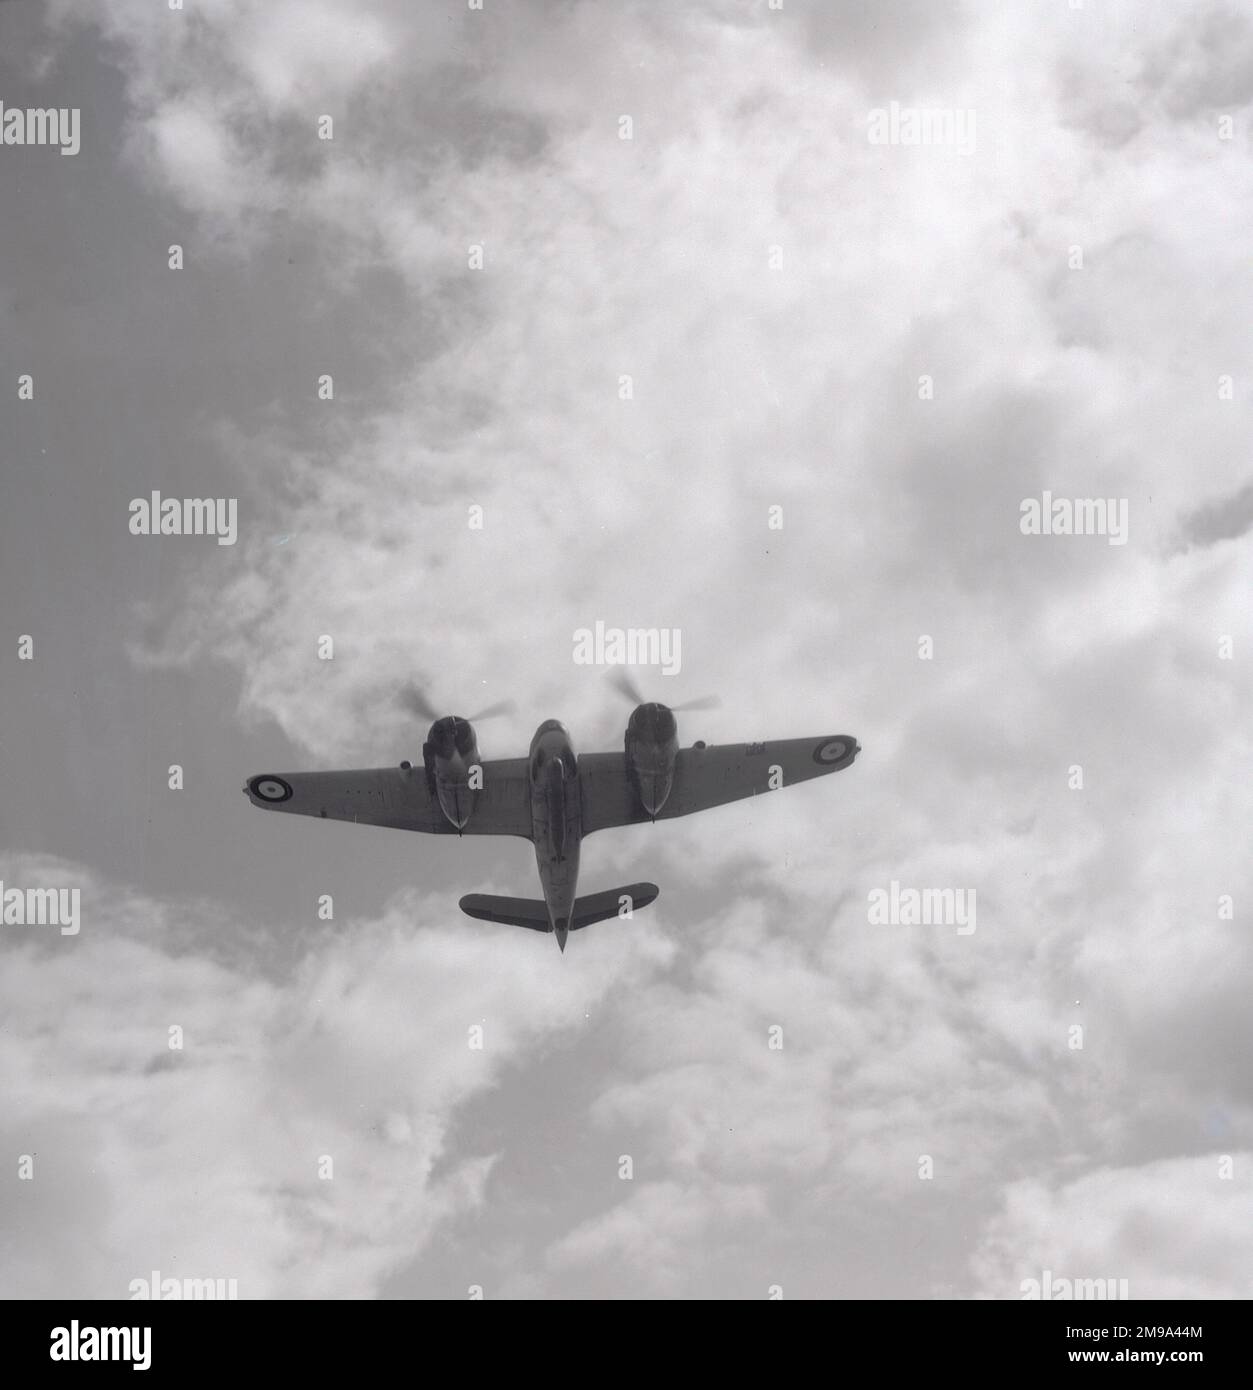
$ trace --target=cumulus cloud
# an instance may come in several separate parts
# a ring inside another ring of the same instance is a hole
[[[1253,562],[1242,535],[1249,285],[1238,237],[1251,209],[1245,24],[1225,8],[887,6],[878,24],[849,8],[535,6],[440,15],[407,5],[201,6],[194,26],[115,0],[53,7],[57,24],[103,32],[127,83],[131,159],[152,194],[193,215],[223,277],[301,229],[321,279],[302,312],[340,345],[334,403],[288,398],[216,428],[219,462],[250,494],[235,571],[204,570],[135,611],[135,659],[157,672],[225,664],[240,680],[240,720],[282,756],[322,766],[385,762],[416,738],[395,691],[415,678],[456,708],[520,694],[524,710],[482,740],[485,754],[517,752],[540,717],[560,714],[584,748],[616,746],[625,710],[570,659],[572,631],[593,622],[683,629],[684,673],[673,685],[641,672],[650,697],[722,691],[725,709],[682,728],[714,741],[849,729],[866,753],[839,778],[688,822],[597,837],[591,873],[650,873],[664,886],[652,918],[675,946],[642,945],[629,996],[612,953],[587,958],[613,1030],[576,1068],[579,1115],[608,1153],[636,1153],[638,1188],[586,1181],[572,1211],[537,1177],[525,1191],[550,1219],[522,1229],[498,1212],[498,1234],[537,1258],[500,1258],[514,1292],[568,1292],[600,1267],[610,1291],[687,1291],[713,1245],[754,1290],[782,1270],[787,1287],[1016,1295],[1018,1268],[1135,1269],[1147,1288],[1178,1288],[1192,1266],[1171,1230],[1131,1259],[1119,1225],[1089,1221],[1121,1173],[1143,1211],[1209,1163],[1214,1111],[1244,1148],[1252,1141],[1239,982],[1252,962],[1220,899],[1248,900],[1249,662],[1221,655],[1222,637],[1244,632]],[[196,1258],[226,1257],[267,1200],[286,1214],[252,1276],[265,1291],[363,1290],[491,1188],[490,1154],[460,1152],[449,1116],[488,1081],[443,1043],[488,990],[513,1048],[571,1024],[571,998],[533,942],[399,931],[394,915],[312,951],[292,985],[257,989],[242,1037],[279,1042],[221,1128],[264,1136],[255,1183],[222,1192],[229,1221]],[[977,890],[977,932],[869,924],[866,894],[890,882]],[[1127,499],[1130,539],[1023,536],[1019,505],[1043,493]],[[974,150],[871,144],[866,114],[892,103],[974,109]],[[291,1157],[333,1141],[377,1194],[349,1217]],[[1211,1197],[1201,1202],[1218,1251],[1206,1288],[1238,1291]],[[806,1244],[836,1224],[842,1235],[838,1276]],[[207,980],[219,1026],[238,1009],[228,975]],[[119,981],[96,1001],[98,1026],[131,1001]],[[308,1253],[349,1248],[348,1274],[320,1272]],[[1219,139],[1216,102],[1238,114],[1239,138]],[[934,1231],[928,1258],[911,1258],[919,1227]],[[320,113],[335,115],[335,140],[316,140]],[[360,1137],[359,1098],[379,1134]]]
[[[8,1297],[126,1297],[130,1281],[160,1270],[166,1277],[235,1278],[241,1298],[375,1296],[390,1273],[421,1254],[440,1224],[479,1207],[496,1152],[448,1154],[448,1134],[458,1109],[538,1048],[577,1028],[610,988],[646,978],[663,964],[668,950],[652,935],[631,939],[627,956],[590,947],[562,973],[508,930],[452,930],[411,892],[399,896],[380,919],[322,923],[294,970],[263,966],[266,925],[223,922],[215,905],[155,902],[53,858],[6,857],[0,878],[8,886],[65,885],[81,892],[81,934],[63,939],[50,928],[6,926],[3,979],[5,1139],[11,1153],[31,1155],[33,1172],[6,1183],[3,1287]]]
[[[1021,1297],[1022,1280],[1043,1281],[1043,1270],[1050,1270],[1052,1278],[1126,1280],[1126,1295],[1133,1299],[1219,1299],[1237,1296],[1253,1282],[1249,1245],[1244,1237],[1252,1213],[1247,1177],[1250,1157],[1248,1152],[1162,1161],[1131,1169],[1105,1167],[1066,1182],[1026,1180],[1011,1185],[1005,1193],[1003,1209],[991,1223],[976,1259],[981,1295],[993,1298]]]
[[[761,1194],[749,1187],[694,1186],[687,1189],[671,1182],[644,1184],[605,1214],[583,1223],[560,1239],[548,1253],[549,1266],[559,1269],[601,1268],[621,1264],[655,1294],[674,1294],[690,1277],[690,1246],[697,1242],[705,1245],[714,1237],[719,1223],[741,1223],[747,1218],[760,1220],[765,1214]]]

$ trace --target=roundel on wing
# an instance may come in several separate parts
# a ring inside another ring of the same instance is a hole
[[[282,802],[291,798],[293,794],[293,788],[284,780],[276,776],[268,775],[261,775],[253,778],[250,784],[250,788],[254,795],[266,802]]]
[[[845,739],[836,737],[825,740],[816,746],[813,752],[813,760],[817,763],[825,765],[833,764],[844,759],[849,751],[849,745]]]

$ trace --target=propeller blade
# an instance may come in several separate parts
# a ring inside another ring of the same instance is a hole
[[[426,695],[416,684],[410,683],[399,691],[399,701],[406,709],[420,718],[433,722],[441,717],[430,703]]]
[[[610,676],[610,681],[620,693],[637,705],[648,703],[633,682],[623,669],[617,668]]]
[[[470,722],[476,722],[506,715],[512,715],[516,710],[516,702],[511,699],[507,699],[490,706],[478,713],[469,717]]]
[[[714,710],[721,707],[721,700],[717,695],[704,696],[670,707],[673,713],[689,711]]]

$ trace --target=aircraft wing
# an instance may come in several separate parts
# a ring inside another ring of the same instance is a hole
[[[437,834],[459,834],[443,813],[428,785],[424,769],[419,765],[408,770],[397,767],[357,770],[270,774],[260,774],[249,778],[243,789],[253,805],[268,810]],[[529,840],[533,834],[526,758],[483,761],[483,785],[469,821],[460,833],[482,835],[516,835]]]
[[[777,787],[784,787],[843,769],[852,763],[861,749],[852,735],[838,735],[753,743],[684,748],[677,752],[671,791],[656,819],[661,820],[682,816],[771,790],[772,771]],[[642,809],[627,772],[625,753],[584,754],[578,758],[582,791],[584,835],[607,828],[643,822],[651,818]]]

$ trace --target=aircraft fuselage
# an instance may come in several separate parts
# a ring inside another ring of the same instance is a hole
[[[567,731],[557,720],[550,720],[540,725],[531,743],[529,761],[533,834],[538,871],[551,926],[564,952],[576,896],[582,828],[582,816],[577,758]]]

